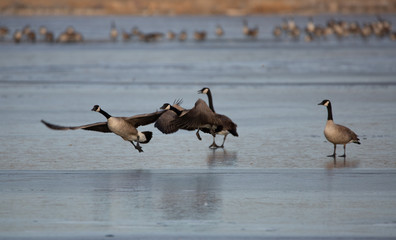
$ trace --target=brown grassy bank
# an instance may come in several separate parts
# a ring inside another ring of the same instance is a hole
[[[346,14],[377,14],[396,13],[396,0],[110,0],[19,0],[0,0],[0,14],[5,15],[240,15],[263,14],[333,14],[337,13]]]

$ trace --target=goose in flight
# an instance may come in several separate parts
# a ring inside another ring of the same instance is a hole
[[[98,112],[105,116],[107,120],[106,122],[100,122],[94,123],[78,126],[61,126],[49,123],[43,120],[40,121],[50,129],[57,130],[75,130],[79,129],[95,131],[106,133],[114,133],[119,136],[123,138],[125,141],[129,141],[139,152],[144,152],[139,144],[144,144],[149,142],[152,137],[152,132],[148,131],[141,132],[136,129],[140,126],[151,124],[156,121],[161,115],[165,111],[159,111],[151,113],[145,114],[136,115],[131,117],[114,117],[109,114],[102,109],[101,109],[99,105],[95,105],[92,109],[92,111]]]
[[[326,99],[317,105],[322,105],[326,107],[327,107],[328,116],[326,124],[324,131],[325,136],[328,141],[334,144],[334,150],[333,154],[328,156],[329,157],[336,157],[336,145],[341,143],[344,147],[344,154],[339,157],[346,157],[346,144],[353,142],[352,143],[360,144],[359,138],[358,138],[356,133],[355,133],[350,129],[344,126],[337,124],[334,123],[333,119],[331,101]]]

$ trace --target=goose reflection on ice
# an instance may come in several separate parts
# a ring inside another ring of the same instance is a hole
[[[340,158],[337,162],[337,157],[335,156],[334,155],[333,160],[331,163],[330,161],[326,163],[325,167],[326,169],[341,168],[354,168],[358,167],[359,163],[359,161],[357,160],[349,160],[347,161],[346,157],[338,157]]]
[[[188,177],[184,176],[175,176],[163,182],[161,189],[162,189],[161,200],[161,204],[160,208],[163,214],[163,218],[169,220],[199,220],[212,219],[219,215],[216,213],[221,209],[222,203],[221,195],[218,191],[221,179],[216,175],[207,173],[191,173]]]
[[[224,149],[212,149],[208,154],[206,159],[208,166],[212,167],[219,166],[234,166],[237,162],[238,159],[236,151],[227,151]]]

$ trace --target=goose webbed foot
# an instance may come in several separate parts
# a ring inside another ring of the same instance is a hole
[[[139,141],[136,146],[133,142],[134,141],[130,141],[134,147],[134,148],[138,150],[138,152],[143,152],[142,148],[139,143]]]
[[[328,155],[327,157],[331,157],[335,158],[336,156],[336,154],[334,152],[332,155]]]
[[[343,155],[339,155],[339,157],[341,157],[345,158],[346,156],[344,153]]]
[[[220,146],[218,146],[214,141],[209,147],[209,148],[214,149],[220,148]]]

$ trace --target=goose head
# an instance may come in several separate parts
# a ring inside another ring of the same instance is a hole
[[[320,103],[317,104],[319,105],[323,105],[327,107],[330,103],[330,100],[324,99],[326,100],[324,100]]]
[[[205,87],[198,91],[199,94],[206,94],[211,90],[209,88]]]
[[[160,107],[160,109],[165,110],[170,110],[171,106],[169,103],[164,103],[163,106]]]
[[[101,109],[99,105],[94,105],[92,109],[90,110],[93,111],[100,112]]]

